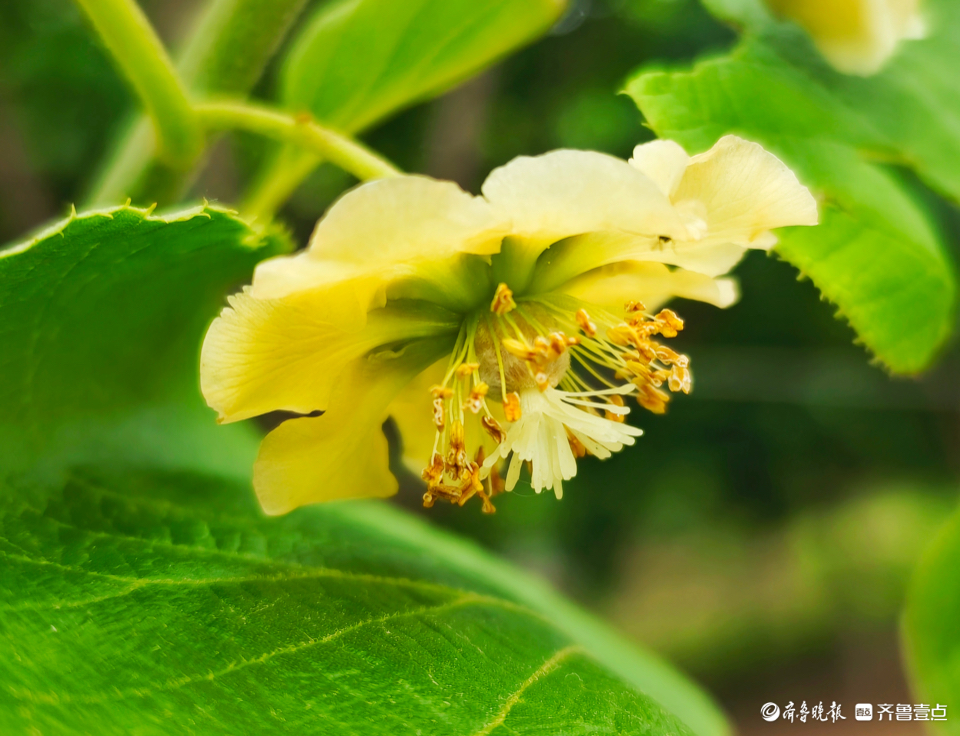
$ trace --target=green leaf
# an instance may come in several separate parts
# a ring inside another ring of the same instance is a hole
[[[0,463],[3,472],[27,471],[41,458],[44,473],[79,459],[111,458],[143,459],[247,473],[255,439],[246,427],[226,430],[238,443],[217,443],[224,452],[210,453],[202,438],[220,431],[200,398],[196,375],[199,345],[203,332],[222,304],[223,293],[248,281],[255,262],[290,246],[278,233],[259,233],[228,210],[205,206],[163,216],[128,207],[72,215],[28,241],[0,251]]]
[[[324,123],[348,133],[357,133],[401,109],[442,93],[547,31],[566,7],[566,0],[340,0],[320,8],[295,41],[280,75],[280,104],[293,111],[308,111]],[[286,148],[270,162],[256,192],[248,199],[251,212],[272,212],[319,162],[313,155]]]
[[[785,231],[777,251],[810,278],[849,321],[868,348],[893,371],[913,374],[928,366],[953,328],[956,287],[952,265],[935,225],[902,176],[882,162],[891,162],[912,168],[921,179],[954,201],[960,201],[960,80],[939,70],[954,68],[960,60],[960,6],[946,0],[930,3],[932,35],[923,41],[905,43],[884,71],[871,78],[850,77],[833,71],[819,57],[806,36],[797,27],[771,19],[756,2],[745,0],[712,0],[714,11],[745,24],[750,32],[729,55],[702,60],[690,71],[644,70],[629,82],[627,90],[659,136],[676,140],[693,152],[706,149],[726,132],[758,141],[784,159],[821,200],[821,225]]]
[[[925,703],[948,705],[948,720],[939,724],[944,733],[960,734],[960,721],[955,717],[960,697],[960,560],[960,511],[957,511],[940,531],[923,556],[914,574],[903,619],[903,634],[906,657],[911,672],[914,689],[919,700]]]
[[[564,8],[563,0],[343,0],[320,10],[296,40],[283,69],[281,103],[292,109],[307,109],[325,123],[349,132],[363,129],[400,108],[442,92],[546,31]]]
[[[0,493],[0,549],[5,573],[0,584],[0,622],[9,644],[0,652],[1,731],[73,733],[298,733],[553,734],[557,733],[682,734],[690,731],[656,702],[668,707],[702,736],[726,734],[723,719],[701,693],[656,659],[633,651],[603,627],[524,574],[381,504],[330,504],[271,519],[258,514],[247,486],[181,473],[109,473],[78,470],[45,499],[33,490]]]

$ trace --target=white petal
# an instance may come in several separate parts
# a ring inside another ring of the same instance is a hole
[[[629,163],[655,182],[662,192],[668,197],[672,197],[682,178],[690,158],[681,146],[673,141],[665,140],[656,140],[636,146]]]
[[[569,236],[601,230],[616,230],[653,235],[679,236],[686,231],[666,197],[652,180],[623,160],[604,154],[586,151],[559,150],[535,157],[519,157],[492,172],[483,185],[482,192],[498,214],[512,221],[514,236],[530,239],[543,246]]]
[[[674,195],[674,201],[679,208],[685,200],[699,203],[705,208],[708,231],[706,238],[709,243],[735,243],[744,247],[769,247],[768,231],[774,228],[796,225],[815,225],[819,221],[815,199],[786,165],[759,145],[734,136],[724,136],[708,152],[693,157]]]

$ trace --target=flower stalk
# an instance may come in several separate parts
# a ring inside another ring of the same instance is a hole
[[[161,155],[169,164],[184,168],[194,162],[201,152],[203,143],[201,133],[192,104],[170,58],[147,18],[134,0],[76,0],[79,7],[84,11],[120,69],[138,95],[153,123]]]
[[[397,176],[402,173],[389,162],[361,144],[346,136],[320,125],[308,116],[294,116],[263,106],[238,102],[212,102],[199,104],[196,109],[202,125],[209,130],[239,129],[259,134],[281,142],[291,143],[322,157],[363,181]]]

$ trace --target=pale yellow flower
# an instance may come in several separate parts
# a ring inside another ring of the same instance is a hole
[[[847,74],[868,75],[876,73],[894,53],[900,40],[922,38],[925,26],[919,13],[920,0],[767,0],[769,6],[776,12],[795,21],[806,29],[821,52],[834,67]]]
[[[759,146],[728,135],[704,155],[689,157],[675,144],[659,141],[638,147],[631,162],[598,153],[566,150],[517,159],[491,173],[477,198],[449,183],[411,175],[369,182],[344,195],[319,222],[305,252],[264,262],[256,270],[252,285],[233,297],[207,333],[200,362],[203,394],[225,423],[276,410],[322,415],[289,419],[265,437],[254,470],[254,485],[266,513],[277,514],[310,502],[394,494],[382,422],[392,415],[402,435],[404,460],[427,480],[426,506],[441,499],[462,504],[475,495],[492,511],[491,496],[505,488],[498,475],[502,466],[510,491],[528,463],[533,489],[560,492],[585,453],[603,458],[634,442],[642,431],[624,422],[629,397],[652,411],[663,411],[670,391],[690,392],[689,360],[654,340],[673,336],[684,325],[672,311],[645,312],[675,295],[727,306],[737,298],[734,282],[722,277],[749,248],[770,248],[770,228],[817,223],[815,200],[782,163]]]

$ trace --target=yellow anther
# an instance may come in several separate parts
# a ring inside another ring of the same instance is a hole
[[[439,453],[434,453],[428,466],[422,471],[421,476],[427,483],[429,488],[439,483],[442,478],[444,470],[444,463],[442,458]]]
[[[627,301],[624,306],[624,310],[629,313],[644,312],[646,308],[643,302],[639,301]]]
[[[438,397],[433,400],[433,423],[438,431],[442,431],[445,425],[444,415],[445,416],[443,399]]]
[[[542,371],[538,371],[534,376],[534,379],[540,391],[543,392],[550,388],[550,378],[548,374]]]
[[[668,380],[668,386],[670,390],[674,392],[681,391],[686,394],[689,394],[692,388],[692,376],[690,371],[687,367],[678,365],[673,365]]]
[[[665,337],[669,338],[674,337],[683,329],[684,323],[672,310],[665,309],[656,315],[654,320],[659,329],[659,333]]]
[[[623,346],[634,345],[638,338],[636,331],[630,326],[624,323],[621,323],[607,330],[607,338],[616,345]]]
[[[498,422],[493,417],[487,416],[481,417],[481,423],[483,427],[497,445],[501,443],[506,439],[506,434]]]
[[[648,384],[645,384],[638,387],[637,400],[639,404],[653,413],[657,414],[661,414],[665,413],[667,404],[670,398],[668,394]]]
[[[597,333],[597,326],[590,318],[587,312],[582,308],[577,311],[575,316],[578,325],[583,332],[589,337],[595,337]]]
[[[490,389],[486,383],[481,382],[474,387],[468,398],[464,403],[463,408],[472,412],[475,414],[479,412],[483,406],[484,399]]]
[[[526,361],[531,361],[535,359],[538,354],[536,350],[525,343],[515,339],[509,338],[505,338],[501,343],[504,349],[511,354],[520,359]]]
[[[435,385],[430,388],[431,393],[435,399],[446,399],[451,397],[454,393],[451,388],[443,386]]]
[[[478,370],[481,365],[478,363],[463,363],[456,368],[456,375],[459,377],[465,377],[470,375]]]
[[[452,476],[457,479],[462,478],[467,471],[467,467],[469,462],[465,449],[464,428],[461,422],[458,420],[453,423],[451,430],[451,434],[449,444],[450,448],[446,460],[446,471]]]
[[[506,420],[510,422],[517,422],[522,416],[519,393],[515,392],[507,394],[503,402],[503,406]]]
[[[491,304],[491,311],[500,316],[504,315],[516,308],[516,303],[513,298],[513,294],[509,287],[504,283],[500,283],[497,288]]]
[[[577,344],[578,340],[574,338],[568,339],[563,332],[552,332],[549,337],[549,354],[552,361],[564,353],[568,347]],[[575,340],[575,342],[570,341],[571,339]]]
[[[656,348],[656,358],[665,365],[671,365],[677,362],[681,356],[670,348],[658,345]]]

